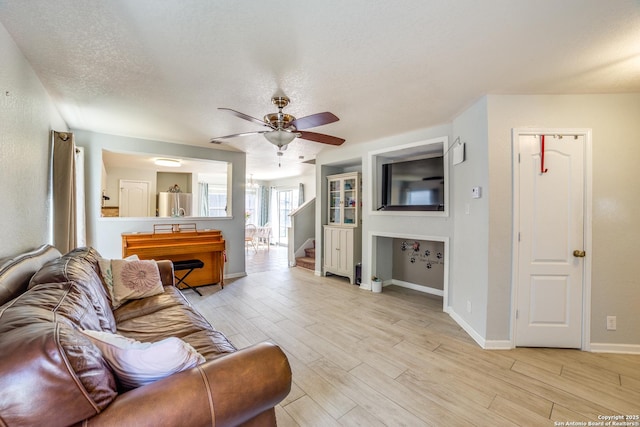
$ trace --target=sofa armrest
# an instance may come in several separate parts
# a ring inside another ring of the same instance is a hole
[[[163,286],[175,286],[175,280],[173,262],[170,260],[158,260],[157,264]]]
[[[192,426],[238,426],[271,409],[288,395],[291,385],[291,370],[286,356],[278,346],[270,343],[261,343],[207,362],[197,367],[171,376],[164,379],[125,393],[117,397],[103,412],[85,421],[88,426],[175,426],[179,425]]]

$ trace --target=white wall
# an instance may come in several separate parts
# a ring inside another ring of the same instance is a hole
[[[67,126],[37,76],[4,27],[0,23],[0,56],[2,63],[0,67],[0,151],[0,198],[1,202],[0,217],[0,257],[10,256],[52,241],[50,210],[51,206],[49,186],[50,130],[66,131]]]
[[[488,267],[490,254],[489,239],[489,201],[492,191],[489,187],[487,110],[486,99],[482,98],[453,121],[453,139],[460,138],[460,142],[465,144],[466,161],[450,167],[452,209],[451,213],[454,224],[450,284],[450,307],[456,320],[467,324],[481,337],[486,337],[486,328],[489,284]],[[479,199],[471,199],[471,189],[477,186],[482,187],[483,196]],[[471,306],[471,311],[468,310],[468,302]]]
[[[246,164],[244,153],[212,149],[187,145],[109,135],[80,130],[74,130],[77,145],[85,147],[85,160],[87,198],[87,239],[89,244],[94,247],[105,257],[118,258],[122,256],[121,243],[121,233],[135,231],[153,231],[153,224],[196,222],[198,229],[220,229],[226,242],[227,262],[225,269],[225,277],[243,276],[245,272],[244,237],[244,222],[245,200],[244,196]],[[173,218],[161,219],[155,217],[145,218],[100,218],[101,194],[100,190],[102,171],[102,149],[121,152],[154,154],[172,157],[227,161],[232,163],[232,218],[195,218],[177,219]]]

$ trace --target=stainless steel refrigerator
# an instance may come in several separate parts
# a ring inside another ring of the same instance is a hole
[[[192,216],[192,193],[181,193],[159,192],[157,201],[158,215],[160,217],[171,217]]]

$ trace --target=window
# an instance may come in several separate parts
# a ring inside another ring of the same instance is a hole
[[[198,204],[200,216],[213,217],[228,217],[232,216],[231,205],[232,207],[232,194],[230,186],[232,164],[225,162],[217,162],[212,172],[198,173],[197,177],[199,189],[199,199]]]
[[[298,189],[284,188],[280,188],[275,191],[275,194],[271,201],[271,211],[272,225],[274,232],[274,237],[277,244],[285,246],[288,244],[288,229],[291,225],[290,213],[298,207]]]
[[[228,216],[227,211],[227,189],[225,184],[225,186],[217,184],[208,184],[208,217],[223,217]]]

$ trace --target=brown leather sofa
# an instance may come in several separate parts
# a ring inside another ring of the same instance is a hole
[[[291,371],[286,356],[275,344],[263,343],[239,351],[194,309],[175,286],[171,261],[159,261],[164,290],[162,294],[128,302],[112,311],[109,296],[102,283],[97,262],[99,255],[93,248],[79,248],[63,256],[53,247],[46,245],[10,259],[0,260],[0,426],[76,425],[103,426],[259,426],[276,424],[274,406],[288,394],[291,386]],[[170,336],[178,337],[190,344],[206,359],[206,363],[132,390],[123,391],[99,349],[79,329],[100,330],[119,334],[146,342],[154,342]]]

